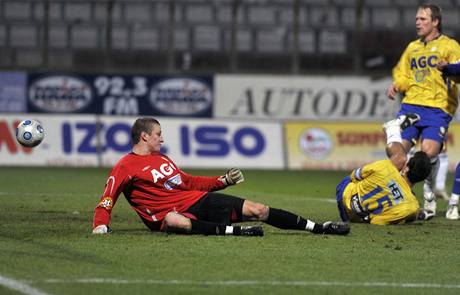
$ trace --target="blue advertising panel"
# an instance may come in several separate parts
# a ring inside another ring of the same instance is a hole
[[[213,81],[212,77],[197,76],[189,77],[175,77],[171,76],[167,77],[156,77],[152,81],[148,97],[149,102],[155,113],[156,114],[166,116],[182,116],[205,117],[212,117],[213,93]]]
[[[213,101],[213,76],[156,76],[134,75],[104,75],[30,74],[29,78],[28,97],[29,112],[80,113],[135,116],[140,115],[198,117],[212,117]]]
[[[26,97],[25,91],[26,89],[26,81],[27,77],[24,72],[0,72],[0,112],[27,112]]]
[[[87,79],[83,76],[71,74],[29,74],[28,83],[28,98],[27,100],[29,112],[42,113],[100,113],[100,108],[92,87],[92,81]]]

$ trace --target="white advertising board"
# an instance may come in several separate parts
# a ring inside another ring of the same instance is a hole
[[[77,116],[47,115],[29,114],[3,114],[0,118],[0,165],[21,166],[39,166],[43,165],[58,166],[98,166],[98,160],[97,154],[84,151],[79,151],[76,145],[77,142],[83,142],[87,140],[85,132],[74,132],[70,134],[70,126],[74,126],[78,125],[80,129],[94,125],[95,120],[95,116],[85,116],[81,115]],[[38,146],[32,149],[23,147],[15,140],[15,131],[17,124],[21,121],[30,118],[36,119],[42,123],[46,133],[43,142]]]
[[[278,123],[256,123],[248,121],[238,121],[234,122],[222,120],[196,119],[180,119],[160,118],[164,140],[163,151],[171,157],[179,166],[199,168],[214,168],[235,166],[243,168],[274,168],[279,169],[284,168],[282,130],[282,125]],[[101,117],[104,124],[119,131],[117,136],[125,138],[129,135],[128,131],[135,118],[125,118]],[[105,151],[102,158],[103,165],[111,165],[120,157],[120,153],[112,148]],[[111,132],[106,132],[105,146],[110,141],[109,147],[114,147]],[[129,142],[123,138],[118,145],[123,146]]]
[[[215,75],[215,96],[214,115],[219,118],[272,119],[306,120],[341,121],[347,120],[382,121],[392,118],[399,108],[399,101],[394,101],[387,98],[386,89],[391,83],[390,77],[373,81],[370,77],[346,76],[289,76],[249,75]]]
[[[136,117],[123,117],[83,115],[68,116],[56,115],[28,115],[28,117],[37,119],[42,123],[46,131],[45,139],[40,145],[32,149],[23,148],[15,141],[15,127],[19,121],[25,119],[23,114],[7,114],[0,117],[0,165],[8,165],[12,166],[23,165],[78,166],[104,166],[109,167],[116,163],[122,156],[131,150],[130,128]],[[200,119],[181,119],[159,118],[165,142],[163,148],[165,153],[169,155],[180,167],[201,168],[227,168],[235,166],[242,168],[261,168],[280,169],[284,168],[282,129],[281,123]]]

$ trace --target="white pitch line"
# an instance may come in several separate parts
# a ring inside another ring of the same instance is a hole
[[[79,193],[59,192],[6,192],[0,191],[0,196],[22,196],[26,197],[47,196],[58,196],[71,197],[75,196],[88,197],[100,197],[100,195],[96,194],[89,195],[87,194]]]
[[[90,279],[78,279],[72,280],[52,279],[48,279],[41,281],[31,281],[36,283],[63,284],[73,284],[77,283],[84,284],[140,284],[163,285],[185,285],[214,286],[269,286],[321,286],[326,287],[330,286],[349,287],[367,287],[371,288],[375,287],[394,288],[420,288],[443,289],[460,289],[460,284],[456,284],[403,283],[377,282],[350,282],[328,281],[270,281],[244,280],[240,281],[236,280],[224,281],[205,281],[183,280],[154,280],[150,279],[144,280],[136,279],[132,280],[126,279],[102,278],[94,278]]]
[[[10,278],[4,277],[0,275],[0,285],[1,285],[9,289],[11,289],[27,295],[51,295],[48,293],[46,293],[30,286],[20,281],[15,280]]]

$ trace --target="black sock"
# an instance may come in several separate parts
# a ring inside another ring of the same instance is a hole
[[[269,214],[268,218],[265,222],[270,225],[274,226],[281,229],[289,229],[302,230],[306,230],[307,220],[302,217],[281,209],[271,208],[270,206],[269,210]]]
[[[191,234],[216,235],[225,235],[226,226],[227,225],[210,222],[198,220],[191,219],[192,228],[191,229]]]
[[[323,233],[324,233],[323,225],[321,224],[315,223],[314,227],[311,231],[311,232],[316,234]]]

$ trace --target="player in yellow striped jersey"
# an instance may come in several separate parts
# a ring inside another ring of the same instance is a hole
[[[360,222],[367,222],[378,225],[397,224],[405,223],[419,219],[425,220],[433,216],[420,209],[418,202],[412,191],[413,184],[425,179],[429,174],[431,170],[430,160],[426,153],[422,151],[416,152],[413,157],[407,160],[407,155],[402,144],[401,130],[413,125],[421,119],[415,114],[406,114],[384,124],[385,132],[387,136],[387,144],[386,151],[389,159],[374,162],[354,170],[338,184],[336,191],[336,196],[340,215],[343,221]]]
[[[393,72],[393,83],[387,90],[388,97],[394,100],[398,91],[404,94],[398,115],[410,113],[416,113],[422,118],[419,122],[405,130],[402,135],[404,149],[409,152],[413,142],[421,141],[421,149],[430,157],[432,164],[432,173],[425,182],[424,189],[425,209],[430,210],[435,214],[436,208],[436,199],[433,193],[435,178],[439,165],[438,155],[446,138],[449,124],[457,108],[458,89],[454,78],[444,75],[435,65],[442,60],[452,64],[460,61],[460,45],[454,40],[442,34],[442,17],[440,8],[435,5],[427,4],[419,7],[416,14],[415,21],[418,38],[407,46]]]

